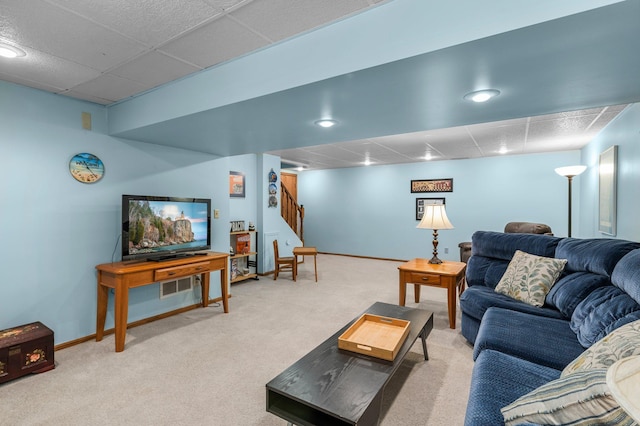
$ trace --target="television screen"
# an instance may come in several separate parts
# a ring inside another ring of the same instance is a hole
[[[122,195],[122,260],[138,259],[159,260],[174,258],[187,255],[191,252],[210,249],[211,245],[211,199],[206,199],[127,195]]]

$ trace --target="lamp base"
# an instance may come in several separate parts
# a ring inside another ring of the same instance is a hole
[[[441,264],[443,261],[438,258],[437,245],[438,247],[438,230],[434,228],[433,233],[433,256],[429,261],[428,263],[433,264]]]

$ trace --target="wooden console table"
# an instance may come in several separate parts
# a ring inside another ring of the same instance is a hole
[[[202,300],[202,306],[207,307],[209,303],[209,286],[210,272],[219,270],[223,306],[224,312],[228,314],[228,288],[227,290],[229,255],[226,253],[208,252],[204,255],[197,255],[160,262],[125,262],[107,263],[95,266],[98,271],[97,280],[97,304],[96,341],[101,341],[103,337],[108,303],[108,293],[110,288],[114,289],[115,351],[120,352],[124,350],[127,324],[128,308],[128,295],[129,289],[168,280],[200,274],[201,278]]]
[[[450,328],[455,330],[456,316],[456,297],[458,288],[461,295],[465,287],[465,276],[466,264],[461,262],[445,261],[440,264],[430,264],[427,259],[416,258],[399,266],[399,306],[405,306],[406,292],[406,286],[410,283],[414,284],[414,293],[415,303],[419,303],[420,299],[420,286],[423,285],[446,288],[448,292],[448,309]]]

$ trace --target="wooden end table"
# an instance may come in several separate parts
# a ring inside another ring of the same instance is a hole
[[[426,259],[416,258],[399,266],[399,306],[405,306],[406,292],[406,285],[410,283],[414,284],[414,290],[415,302],[419,304],[420,298],[420,286],[425,285],[442,288],[446,288],[448,292],[448,309],[450,328],[455,330],[456,326],[456,299],[458,287],[460,295],[464,291],[465,285],[465,276],[466,264],[461,262],[448,261],[444,261],[440,264],[432,264]]]

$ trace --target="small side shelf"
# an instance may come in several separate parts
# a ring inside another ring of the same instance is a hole
[[[258,280],[258,233],[257,231],[238,231],[234,232],[230,232],[230,246],[233,250],[234,254],[230,255],[230,283],[234,283],[250,279]]]

